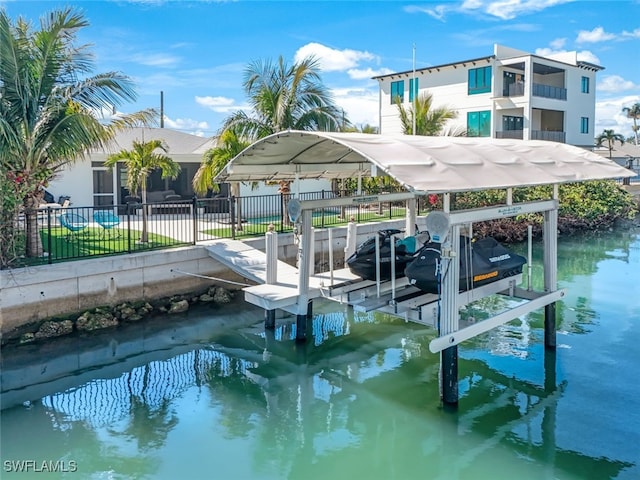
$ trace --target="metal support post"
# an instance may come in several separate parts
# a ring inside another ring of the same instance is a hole
[[[277,284],[277,265],[278,243],[278,237],[273,225],[269,225],[269,230],[265,235],[266,270],[266,284]],[[265,310],[265,329],[275,329],[275,309]]]
[[[441,352],[442,376],[442,399],[445,404],[452,405],[456,405],[458,402],[458,349],[457,345],[447,348]]]
[[[328,239],[328,254],[329,262],[330,282],[330,286],[333,286],[334,280],[334,271],[333,248],[333,229],[329,228],[327,231]]]
[[[307,317],[309,310],[309,273],[310,262],[308,256],[311,249],[312,210],[303,210],[302,215],[302,237],[299,248],[299,268],[298,299],[296,313],[296,341],[302,342],[306,341],[306,329]]]
[[[349,257],[355,253],[357,246],[357,224],[353,219],[348,222],[347,228],[347,232],[346,245],[344,249],[345,255],[344,260],[344,264],[346,267],[346,262]]]
[[[552,210],[544,212],[543,232],[544,252],[544,288],[545,292],[552,292],[557,290],[557,232],[558,212],[557,207]],[[554,302],[545,306],[545,318],[544,322],[545,328],[545,348],[556,349],[556,306]]]
[[[439,336],[450,334],[459,330],[458,294],[460,235],[460,225],[453,225],[450,230],[449,240],[450,244],[449,250],[442,244],[441,257],[443,270],[441,270],[442,300],[441,317],[439,323]],[[458,355],[457,344],[443,350],[441,354],[442,384],[442,399],[444,403],[452,405],[458,403]]]
[[[416,215],[416,198],[406,199],[406,215],[405,236],[411,236],[415,235]]]
[[[309,320],[309,321],[313,319],[313,301],[311,300],[309,300],[307,306],[307,320]]]

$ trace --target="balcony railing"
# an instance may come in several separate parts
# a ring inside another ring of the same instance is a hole
[[[558,142],[562,143],[566,143],[566,133],[561,131],[549,131],[531,130],[531,140],[542,140]]]
[[[535,96],[563,100],[567,100],[567,92],[566,88],[540,84],[534,83],[532,85],[532,95]]]
[[[503,88],[503,96],[507,97],[524,96],[524,83],[513,83]]]
[[[496,131],[496,135],[495,138],[510,139],[518,139],[522,140],[523,138],[523,130],[507,130],[505,131]]]

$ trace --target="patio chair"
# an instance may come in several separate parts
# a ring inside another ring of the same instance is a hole
[[[101,210],[93,212],[94,221],[99,224],[102,228],[102,235],[103,237],[115,232],[115,237],[120,237],[120,232],[118,228],[117,228],[120,223],[120,218],[110,210]]]
[[[78,214],[72,213],[62,213],[58,218],[61,225],[69,231],[65,239],[69,240],[75,238],[76,234],[84,230],[88,225],[88,221],[82,216]]]

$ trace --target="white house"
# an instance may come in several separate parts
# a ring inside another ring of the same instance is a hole
[[[101,206],[120,205],[126,203],[125,198],[130,194],[126,189],[126,171],[121,163],[110,172],[104,165],[107,156],[123,149],[132,150],[134,140],[143,142],[158,139],[164,140],[168,147],[168,155],[181,165],[181,172],[176,180],[162,179],[160,170],[153,172],[148,179],[147,191],[174,190],[175,194],[185,199],[193,197],[192,179],[200,166],[205,152],[216,145],[213,139],[164,128],[143,128],[130,129],[119,133],[106,149],[93,151],[85,159],[69,165],[47,186],[47,191],[53,195],[56,201],[62,196],[70,196],[73,206]],[[263,185],[257,190],[253,190],[250,184],[242,184],[240,191],[241,196],[275,194],[279,190],[277,186]],[[299,186],[294,186],[294,192],[298,187],[301,192],[327,190],[331,188],[330,181],[306,181]],[[221,194],[228,194],[227,185],[221,185]]]
[[[379,109],[380,132],[384,134],[403,133],[395,100],[398,97],[407,109],[416,96],[426,91],[432,94],[435,107],[445,106],[458,112],[457,118],[449,122],[448,127],[462,127],[468,135],[499,138],[534,139],[555,141],[592,148],[594,135],[596,73],[604,67],[577,60],[577,52],[569,52],[543,57],[495,44],[493,55],[408,71],[374,77],[379,83],[380,92]]]

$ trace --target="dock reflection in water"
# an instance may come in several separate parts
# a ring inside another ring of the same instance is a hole
[[[562,305],[558,352],[544,354],[540,315],[532,314],[464,345],[460,353],[460,407],[454,412],[442,410],[438,390],[439,359],[427,349],[434,332],[393,318],[344,311],[339,304],[316,302],[310,340],[302,346],[295,343],[295,323],[279,320],[276,331],[264,332],[261,312],[243,304],[216,311],[168,318],[153,325],[138,325],[86,338],[65,339],[46,345],[4,349],[2,375],[1,462],[31,459],[77,461],[78,472],[57,475],[73,478],[232,478],[236,479],[391,478],[539,479],[640,478],[640,419],[638,415],[640,390],[632,378],[640,363],[640,353],[633,346],[640,342],[640,294],[617,303],[599,292],[624,286],[640,270],[640,241],[638,236],[614,237],[605,245],[573,244],[572,253],[598,248],[606,252],[580,262],[572,258],[573,273],[561,269],[560,280],[571,292]],[[625,333],[616,335],[611,323],[619,321]]]

